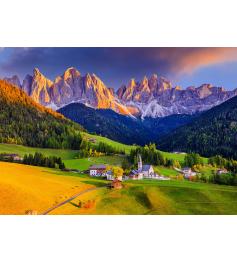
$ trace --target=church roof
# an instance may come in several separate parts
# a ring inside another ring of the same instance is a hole
[[[142,167],[142,171],[149,171],[149,169],[153,166],[151,165],[143,165]]]

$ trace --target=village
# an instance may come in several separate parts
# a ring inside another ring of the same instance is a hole
[[[122,170],[118,166],[117,170],[114,170],[114,168],[106,165],[107,164],[98,164],[92,165],[90,166],[88,171],[90,176],[93,177],[100,177],[112,182],[110,187],[118,188],[122,188],[122,181],[131,180],[141,180],[145,179],[164,180],[171,180],[171,178],[167,176],[162,175],[155,172],[153,166],[150,164],[143,164],[141,155],[138,155],[138,158],[137,169],[131,169],[128,175],[124,175]],[[192,180],[195,176],[199,175],[199,173],[192,170],[192,168],[188,167],[178,168],[174,167],[174,171],[175,170],[186,180]],[[227,174],[228,172],[227,170],[223,168],[224,169],[217,169],[216,172],[217,175]]]
[[[145,179],[156,180],[171,180],[170,176],[165,176],[157,172],[155,172],[154,167],[150,164],[143,164],[142,158],[140,154],[137,155],[137,169],[131,169],[128,173],[124,174],[124,170],[119,166],[113,166],[106,164],[94,164],[90,166],[88,170],[82,170],[63,167],[62,171],[78,173],[85,174],[89,174],[90,177],[93,177],[105,179],[112,182],[109,185],[110,188],[122,188],[122,182],[129,180],[141,180]],[[193,171],[191,167],[186,166],[182,168],[173,167],[182,178],[186,180],[194,181],[196,176],[201,174],[198,172]],[[0,160],[9,162],[16,162],[20,163],[24,160],[21,156],[15,153],[0,153]],[[215,171],[216,175],[221,175],[229,173],[227,169],[223,168]]]

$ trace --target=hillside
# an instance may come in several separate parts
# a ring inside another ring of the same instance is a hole
[[[107,109],[96,109],[88,107],[83,104],[79,103],[72,103],[58,110],[58,112],[62,114],[73,121],[78,123],[91,133],[95,133],[126,144],[134,144],[143,145],[147,144],[151,142],[156,142],[159,137],[170,132],[174,129],[187,123],[191,122],[196,117],[191,115],[175,115],[169,116],[162,118],[146,118],[142,120],[139,118],[134,118],[122,115],[117,113],[112,110]]]
[[[117,141],[127,144],[141,144],[143,145],[150,142],[155,140],[155,132],[151,132],[151,130],[146,128],[138,119],[133,118],[119,114],[111,110],[98,110],[91,108],[79,103],[73,103],[62,108],[57,111],[62,114],[66,117],[78,123],[84,127],[90,132],[93,132]]]
[[[213,108],[203,113],[192,122],[185,126],[179,128],[170,134],[160,139],[158,147],[162,150],[166,150],[171,151],[176,150],[188,152],[197,152],[204,156],[210,156],[220,154],[226,157],[232,157],[237,159],[237,139],[236,135],[237,129],[237,96],[220,105]]]
[[[21,144],[29,146],[39,147],[62,148],[67,148],[78,149],[81,139],[80,132],[84,129],[79,125],[74,123],[58,113],[57,113],[38,104],[25,94],[25,92],[14,86],[0,79],[0,142],[17,144]]]
[[[130,181],[124,182],[124,188],[120,190],[112,190],[104,188],[84,194],[78,197],[64,205],[54,210],[50,214],[136,214],[237,214],[237,207],[236,203],[237,187],[215,185],[202,183],[196,183],[185,181],[161,181],[141,180],[139,181]],[[0,181],[0,191],[2,202],[0,208],[0,214],[25,214],[26,210],[33,210],[40,214],[49,208],[88,188],[103,186],[108,182],[97,178],[92,178],[87,175],[76,174],[54,170],[46,168],[29,166],[11,163],[0,162],[0,168],[1,172]],[[78,207],[79,200],[85,203],[89,201],[95,204],[89,208]]]

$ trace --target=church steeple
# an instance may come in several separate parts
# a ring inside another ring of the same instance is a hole
[[[138,171],[142,171],[142,159],[140,153],[138,156]]]

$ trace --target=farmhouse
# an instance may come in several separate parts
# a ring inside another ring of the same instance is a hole
[[[229,172],[225,169],[218,169],[216,173],[217,173],[217,175],[227,174]]]
[[[131,170],[130,174],[129,175],[130,180],[131,179],[138,180],[143,179],[143,173],[137,170]]]
[[[112,171],[113,170],[108,170],[105,175],[107,180],[114,181],[112,180],[116,179],[120,181],[124,180],[123,179],[123,178],[124,177],[120,176],[115,177]]]
[[[183,174],[185,178],[189,178],[193,176],[196,176],[196,172],[193,172],[191,168],[187,167],[185,167],[181,169],[181,173]]]
[[[20,155],[16,154],[12,153],[14,154],[6,154],[4,153],[0,155],[3,160],[9,160],[18,161],[22,161],[23,159]]]
[[[116,179],[114,179],[111,184],[111,188],[120,189],[122,188],[122,182],[120,180]]]
[[[94,165],[90,166],[89,170],[90,172],[90,176],[105,176],[106,174],[106,165],[101,164],[99,165]]]

